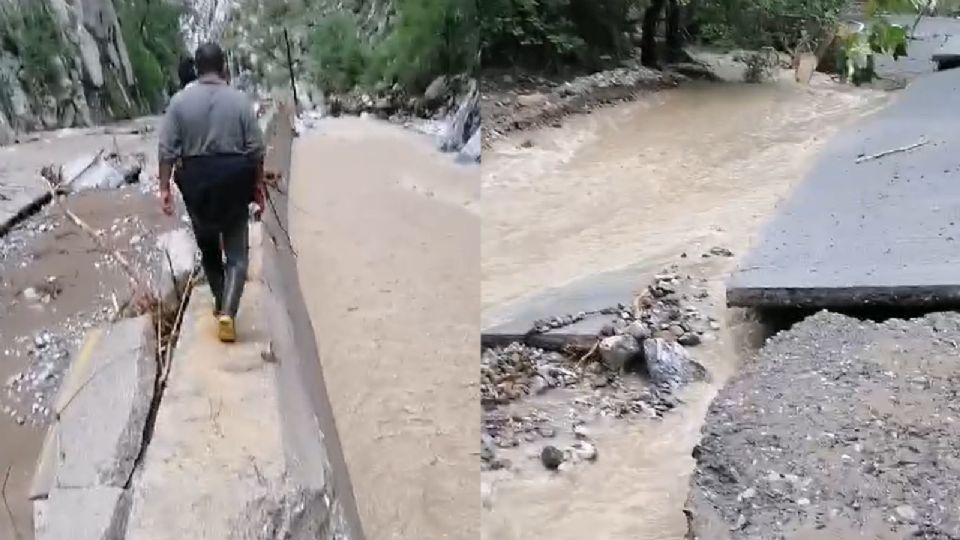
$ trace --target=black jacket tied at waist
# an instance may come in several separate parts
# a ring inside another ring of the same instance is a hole
[[[205,232],[218,232],[240,220],[247,219],[249,204],[253,201],[256,175],[256,165],[253,159],[244,155],[214,155],[183,158],[175,179],[195,229]]]

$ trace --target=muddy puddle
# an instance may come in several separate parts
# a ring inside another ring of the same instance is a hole
[[[682,510],[693,462],[690,456],[711,399],[743,358],[754,354],[764,331],[742,313],[724,309],[723,282],[769,215],[804,175],[816,153],[837,129],[883,106],[891,95],[874,91],[843,88],[819,77],[809,88],[786,81],[767,85],[693,84],[627,104],[568,119],[562,128],[515,134],[498,142],[483,156],[482,295],[484,328],[503,323],[542,290],[589,282],[588,276],[627,268],[636,275],[638,289],[665,266],[675,264],[703,284],[710,294],[703,312],[721,322],[716,340],[690,351],[713,374],[710,382],[688,386],[680,396],[684,403],[661,420],[602,421],[590,427],[600,456],[597,462],[550,475],[534,460],[527,460],[514,470],[484,473],[485,507],[482,521],[484,538],[495,540],[551,538],[680,539],[687,532]],[[717,245],[733,251],[734,257],[706,258],[700,256]],[[629,302],[633,288],[624,285],[622,302]]]

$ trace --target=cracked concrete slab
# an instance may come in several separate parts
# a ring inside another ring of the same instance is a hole
[[[960,212],[960,189],[956,181],[960,143],[956,128],[956,105],[960,105],[960,71],[952,70],[929,75],[913,82],[891,106],[833,138],[811,172],[764,230],[761,238],[727,283],[727,303],[734,306],[767,307],[848,308],[873,305],[891,305],[929,308],[960,303],[960,280],[955,270],[960,262],[958,216]]]
[[[74,393],[65,397],[64,407],[59,414],[57,463],[55,485],[62,488],[85,488],[99,486],[125,487],[128,482],[142,446],[144,430],[153,400],[156,378],[156,336],[149,315],[126,319],[105,328],[89,357],[89,373]]]
[[[51,491],[47,500],[41,502],[35,514],[35,534],[37,540],[123,540],[130,500],[128,491],[119,488],[98,486],[89,488],[71,489],[56,488]]]

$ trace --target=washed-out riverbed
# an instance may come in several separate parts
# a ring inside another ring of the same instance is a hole
[[[483,473],[486,505],[482,521],[485,539],[585,538],[680,539],[687,531],[682,509],[694,463],[691,457],[709,402],[743,358],[753,355],[763,334],[744,314],[724,309],[722,280],[746,250],[759,227],[804,174],[817,151],[837,129],[884,105],[890,94],[840,86],[819,75],[809,87],[786,80],[763,85],[689,83],[630,103],[567,119],[563,127],[516,133],[498,141],[484,155],[483,179],[482,294],[485,328],[509,321],[541,295],[562,295],[565,288],[589,289],[589,276],[613,270],[635,278],[635,284],[624,288],[622,302],[629,303],[632,289],[646,285],[655,273],[672,264],[702,283],[710,297],[699,309],[721,323],[717,338],[691,350],[694,357],[712,373],[709,382],[694,383],[678,394],[682,404],[659,420],[598,421],[590,428],[600,459],[557,474],[548,473],[535,461],[516,468]],[[700,257],[714,245],[731,249],[733,257]],[[563,407],[565,396],[547,394],[545,407]],[[597,290],[607,287],[610,274],[597,280]]]

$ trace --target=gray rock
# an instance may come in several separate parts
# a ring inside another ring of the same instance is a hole
[[[624,333],[630,335],[639,342],[641,342],[652,337],[652,330],[648,325],[640,321],[633,321],[625,329]]]
[[[629,362],[637,358],[641,353],[641,347],[638,341],[630,335],[618,335],[604,338],[600,341],[599,348],[601,358],[606,365],[612,369],[617,370],[622,369]]]
[[[432,81],[424,93],[423,99],[426,106],[431,107],[431,108],[436,106],[449,95],[450,89],[448,76],[442,75]]]
[[[644,341],[643,354],[651,381],[655,384],[665,384],[671,387],[676,387],[682,384],[703,378],[705,374],[703,367],[693,361],[682,345],[659,338]]]
[[[682,335],[678,338],[677,342],[684,346],[696,346],[702,343],[702,338],[697,334],[693,332],[689,332]]]
[[[564,460],[564,456],[563,452],[554,446],[548,445],[542,449],[540,456],[541,463],[549,470],[557,470]]]
[[[570,450],[575,459],[580,460],[595,461],[598,456],[598,452],[596,446],[586,441],[576,441],[570,448]]]

